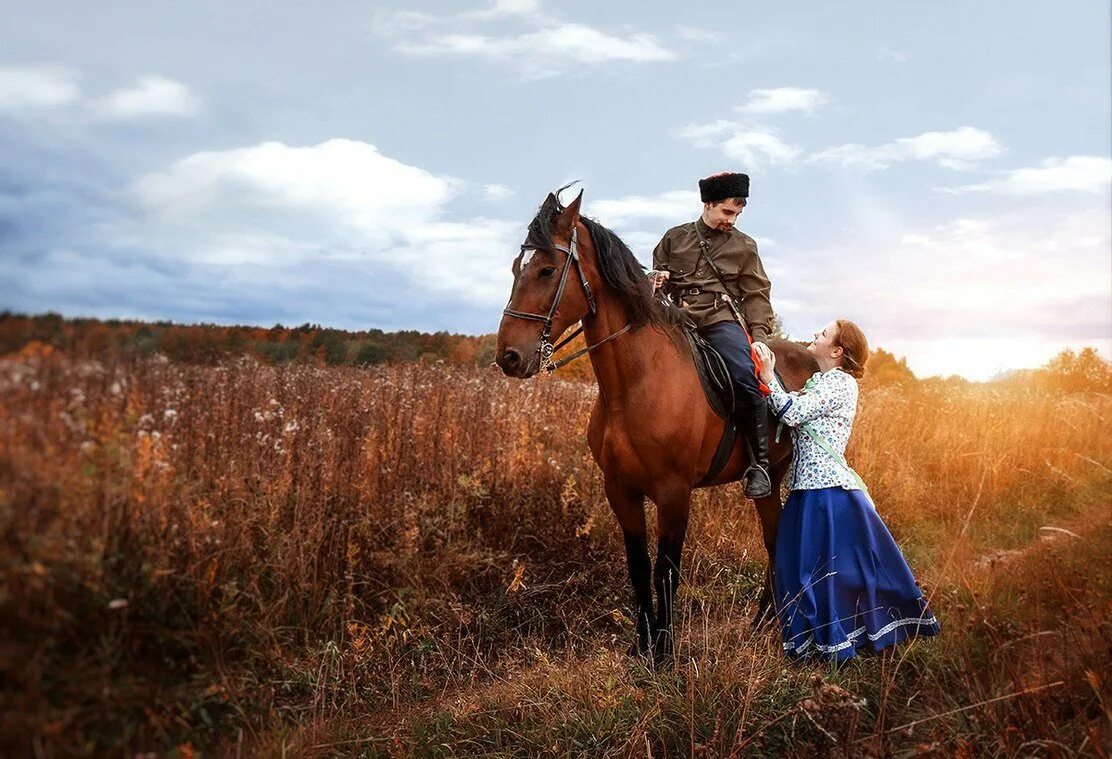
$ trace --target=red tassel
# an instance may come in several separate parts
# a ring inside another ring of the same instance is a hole
[[[762,369],[762,364],[759,355],[754,347],[751,344],[751,356],[754,366],[754,370],[757,377],[758,387],[763,396],[768,396],[771,394],[771,390],[769,386],[761,380],[760,376]]]

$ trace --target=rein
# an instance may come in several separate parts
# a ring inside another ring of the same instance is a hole
[[[584,348],[555,362],[551,361],[553,354],[585,330],[582,321],[578,329],[555,345],[550,342],[553,319],[561,300],[572,265],[574,263],[588,301],[589,317],[597,312],[597,303],[587,280],[579,259],[577,243],[578,228],[573,228],[569,247],[556,244],[546,247],[526,244],[520,245],[521,251],[531,250],[550,249],[561,251],[567,255],[561,274],[557,290],[547,315],[517,311],[506,307],[503,312],[504,315],[543,322],[544,326],[537,351],[541,357],[542,369],[547,372],[552,372],[584,354],[592,352],[605,343],[629,331],[632,325],[628,323],[622,328],[595,344]]]

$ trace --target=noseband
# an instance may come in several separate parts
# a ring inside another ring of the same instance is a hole
[[[543,370],[550,372],[555,370],[584,354],[592,351],[608,341],[626,332],[631,328],[629,324],[592,346],[587,347],[556,362],[551,361],[553,354],[581,333],[585,329],[582,325],[571,334],[554,346],[550,341],[553,319],[562,297],[573,262],[577,271],[588,302],[590,317],[597,312],[597,304],[579,259],[577,243],[578,228],[573,227],[569,247],[553,243],[550,247],[525,244],[520,246],[521,251],[549,249],[561,251],[566,255],[557,290],[547,315],[517,311],[506,307],[502,313],[505,315],[530,320],[540,321],[544,324],[538,348]]]

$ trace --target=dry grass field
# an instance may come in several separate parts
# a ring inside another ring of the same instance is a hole
[[[403,365],[367,369],[268,366],[247,358],[206,367],[154,359],[102,362],[73,358],[33,345],[0,361],[0,751],[14,756],[132,755],[436,756],[884,756],[1107,756],[1112,727],[1112,395],[1051,393],[1025,386],[921,384],[864,389],[849,455],[930,596],[944,634],[839,669],[786,662],[776,632],[756,634],[748,627],[765,562],[755,515],[735,485],[697,493],[685,556],[675,667],[656,671],[623,655],[633,634],[623,548],[583,436],[595,387],[547,376],[520,383],[480,369]]]

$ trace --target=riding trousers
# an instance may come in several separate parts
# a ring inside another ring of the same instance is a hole
[[[733,321],[723,321],[701,328],[698,333],[722,355],[734,385],[737,404],[739,408],[752,408],[765,403],[765,399],[759,389],[755,365],[751,355],[751,344],[747,335],[740,325]]]

